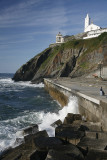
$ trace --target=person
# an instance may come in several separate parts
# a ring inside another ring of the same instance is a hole
[[[100,96],[104,96],[105,94],[101,86],[100,91]]]

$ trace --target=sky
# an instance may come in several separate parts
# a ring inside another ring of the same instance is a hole
[[[68,35],[74,35],[83,32],[84,28],[84,20],[87,12],[92,19],[93,23],[103,28],[107,28],[107,0],[0,0],[0,73],[15,73],[17,69],[27,62],[29,60],[42,51],[47,48],[51,43],[55,43],[56,39],[56,34],[60,31],[63,36]]]

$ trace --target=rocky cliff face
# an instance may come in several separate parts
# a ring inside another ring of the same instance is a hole
[[[13,78],[13,80],[18,81],[29,81],[29,80],[35,83],[39,83],[39,82],[43,81],[43,78],[52,77],[65,77],[69,76],[74,77],[81,76],[85,74],[87,74],[97,69],[98,68],[98,64],[101,60],[105,66],[106,64],[107,66],[107,33],[103,34],[97,38],[85,40],[72,40],[65,43],[60,46],[56,46],[52,48],[48,48],[33,58],[21,67],[15,74]]]

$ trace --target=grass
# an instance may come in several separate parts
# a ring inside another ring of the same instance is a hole
[[[45,69],[53,60],[58,53],[59,52],[61,52],[67,49],[78,49],[85,48],[86,50],[78,59],[77,63],[81,65],[79,66],[85,69],[87,69],[89,65],[87,62],[88,61],[87,56],[93,52],[95,50],[96,50],[106,42],[107,42],[107,33],[104,33],[102,34],[98,37],[90,39],[82,40],[84,39],[78,40],[76,40],[74,39],[65,43],[64,43],[60,46],[56,46],[50,51],[49,55],[45,61],[41,64],[40,69],[41,70]],[[44,51],[37,55],[37,56],[42,54],[48,50],[50,48],[45,49]]]

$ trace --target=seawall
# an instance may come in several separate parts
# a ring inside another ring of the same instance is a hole
[[[66,80],[48,79],[44,79],[45,88],[53,98],[57,100],[61,105],[62,106],[63,106],[67,105],[70,96],[76,96],[78,100],[78,106],[80,114],[85,117],[88,121],[95,122],[99,122],[101,125],[103,131],[107,131],[107,98],[102,96],[99,96],[99,92],[94,82],[94,88],[92,84],[90,86],[88,81],[88,83],[84,83],[83,81],[84,86],[82,86],[82,83],[74,81],[74,82],[71,81],[67,79]],[[99,84],[97,83],[98,88],[101,85],[105,85],[103,84]],[[92,88],[88,87],[91,86],[92,86]]]

